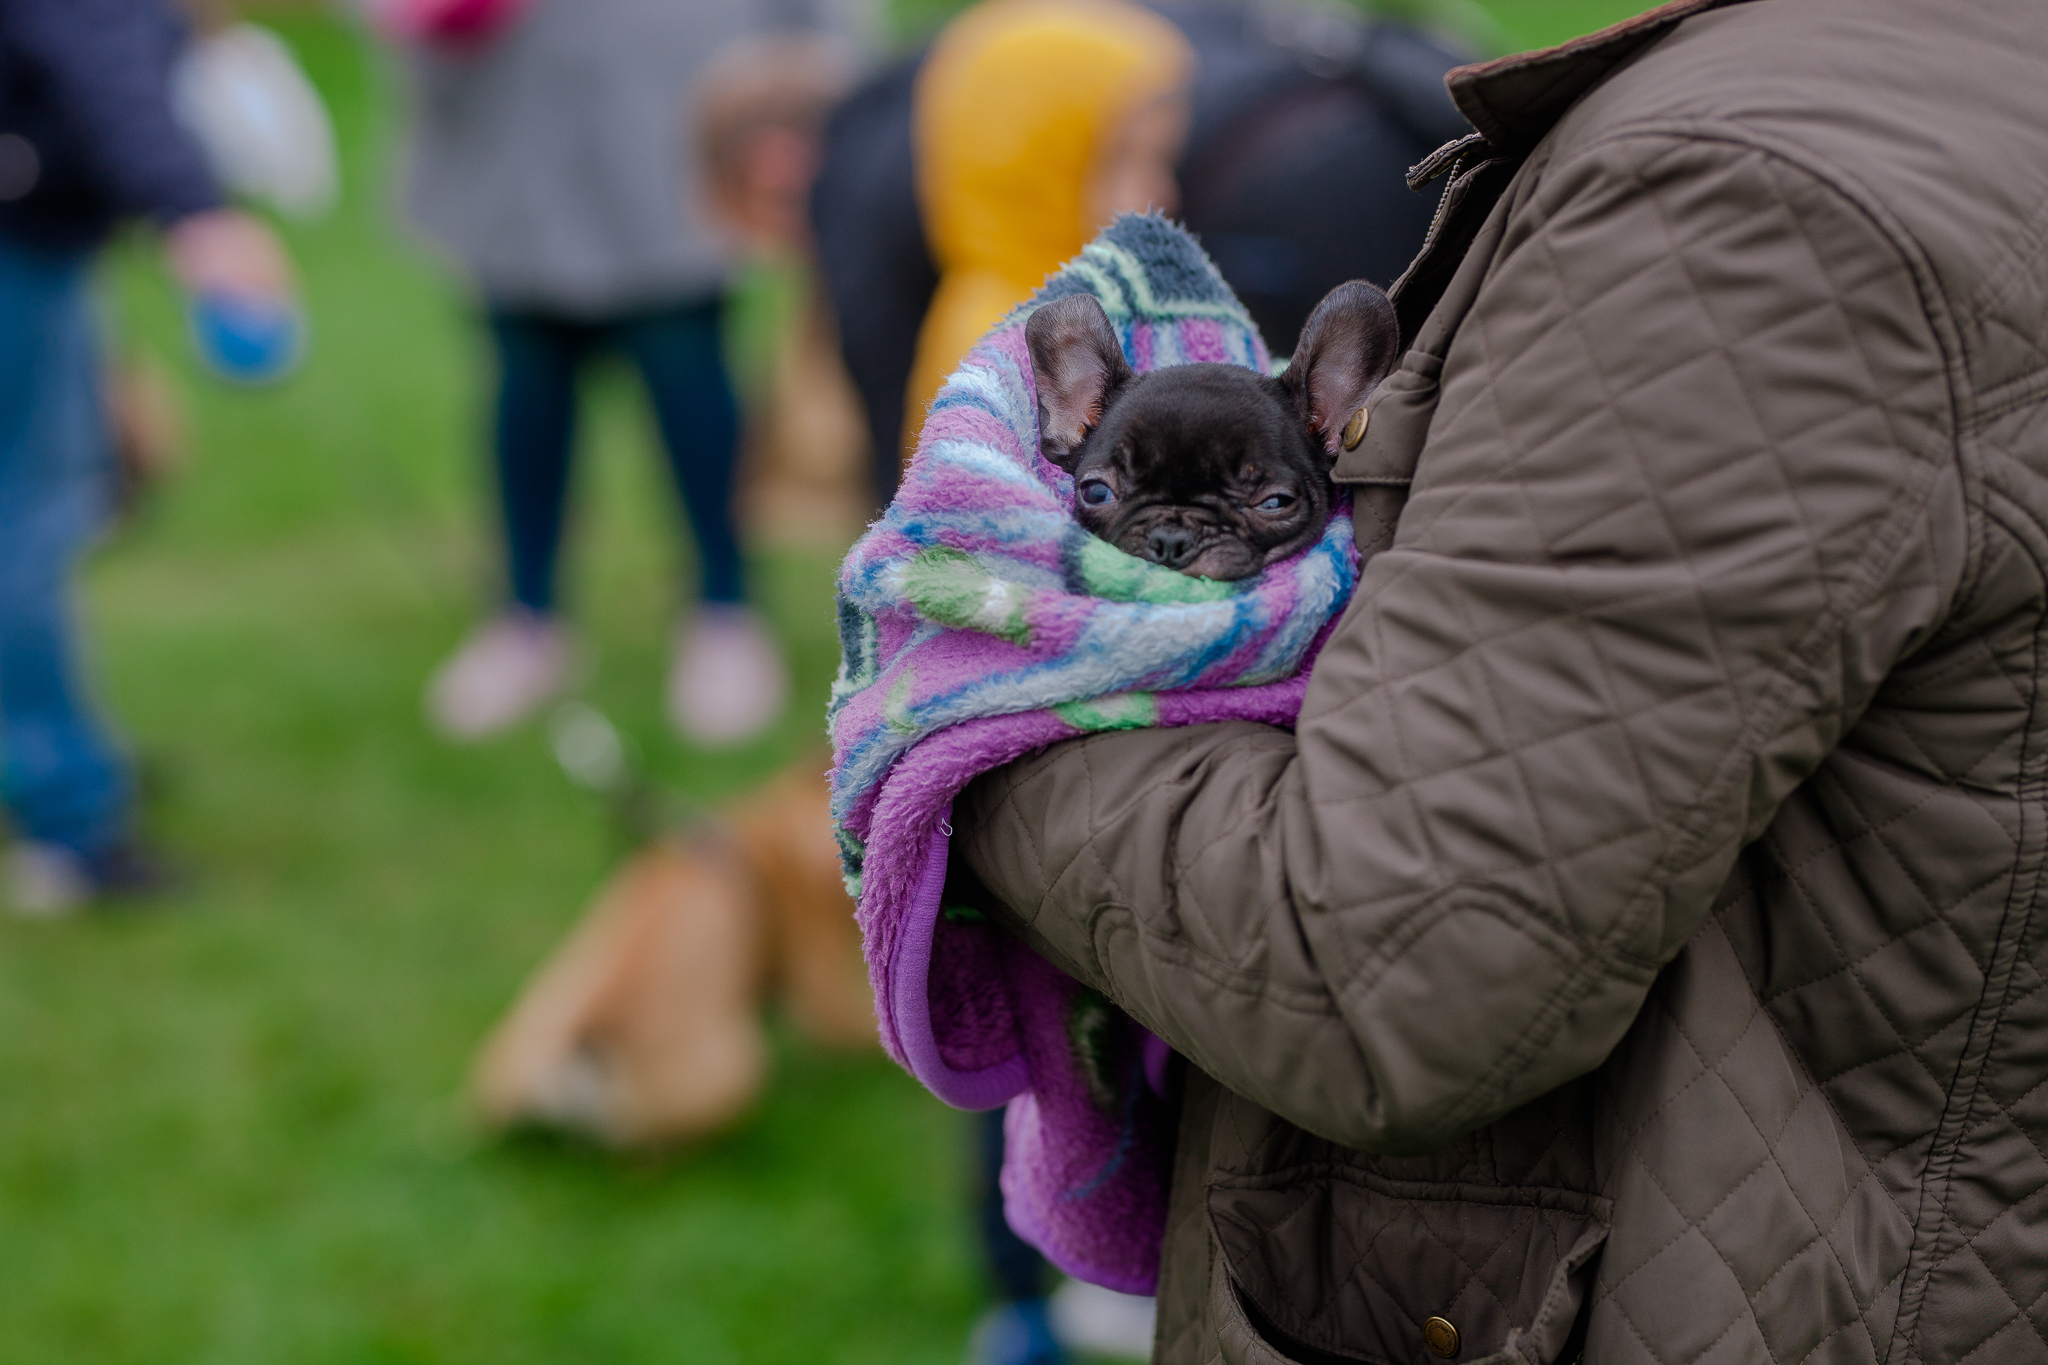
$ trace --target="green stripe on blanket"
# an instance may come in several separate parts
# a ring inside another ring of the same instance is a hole
[[[943,545],[920,552],[902,568],[900,584],[903,594],[927,620],[951,627],[973,629],[1026,647],[1031,633],[1023,615],[1028,595],[1021,584],[997,578],[966,553]]]

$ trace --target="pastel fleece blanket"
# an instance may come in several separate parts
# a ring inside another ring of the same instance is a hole
[[[975,775],[1058,741],[1100,730],[1244,719],[1291,726],[1300,708],[1308,662],[1356,585],[1357,561],[1347,507],[1339,508],[1319,542],[1252,579],[1232,583],[1192,578],[1129,556],[1084,531],[1072,515],[1072,478],[1040,456],[1036,392],[1023,326],[1033,308],[1080,291],[1098,297],[1136,371],[1201,360],[1270,369],[1268,353],[1247,314],[1192,238],[1162,217],[1123,216],[981,341],[940,391],[894,502],[849,553],[838,578],[842,665],[829,710],[834,819],[863,937],[885,1047],[939,1098],[966,1109],[1007,1105],[1003,1195],[1010,1224],[1065,1272],[1127,1293],[1153,1292],[1166,1207],[1172,1129],[1165,1047],[1119,1011],[972,914],[944,903],[952,800]]]

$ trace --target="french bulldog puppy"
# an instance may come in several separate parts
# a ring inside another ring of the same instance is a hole
[[[1030,316],[1025,330],[1037,385],[1042,453],[1075,479],[1075,514],[1085,529],[1128,553],[1191,575],[1228,580],[1251,577],[1316,540],[1327,523],[1333,492],[1329,475],[1337,453],[1362,439],[1364,400],[1397,360],[1400,336],[1392,307],[1378,288],[1356,280],[1334,288],[1309,317],[1289,368],[1276,379],[1230,363],[1189,363],[1134,375],[1097,299],[1082,293],[1048,303]]]

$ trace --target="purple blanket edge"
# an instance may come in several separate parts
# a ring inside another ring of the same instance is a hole
[[[1022,1048],[995,1064],[972,1070],[957,1070],[943,1059],[930,1009],[931,970],[950,854],[951,812],[954,799],[975,777],[1038,749],[1084,734],[1046,710],[966,721],[930,736],[902,755],[884,780],[868,821],[868,873],[874,884],[908,883],[908,903],[876,908],[900,927],[886,962],[873,965],[885,1041],[910,1073],[944,1102],[961,1109],[990,1109],[1014,1100],[1005,1125],[1020,1137],[1031,1121],[1030,1070]],[[1241,720],[1291,727],[1300,710],[1313,648],[1301,671],[1282,681],[1248,687],[1204,689],[1157,694],[1157,725],[1162,728]],[[1157,1275],[1136,1276],[1092,1260],[1085,1252],[1065,1246],[1041,1215],[1014,1158],[1003,1171],[1004,1213],[1014,1229],[1064,1273],[1126,1293],[1152,1293]],[[1144,1069],[1151,1088],[1163,1093],[1169,1049],[1149,1033],[1144,1035]],[[891,867],[916,871],[913,878],[890,877]],[[1157,1237],[1159,1229],[1133,1230],[1133,1236]]]

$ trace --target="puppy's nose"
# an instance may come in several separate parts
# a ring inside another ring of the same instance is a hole
[[[1148,533],[1146,543],[1149,558],[1167,568],[1177,568],[1192,556],[1197,536],[1187,527],[1176,525],[1154,527]]]

